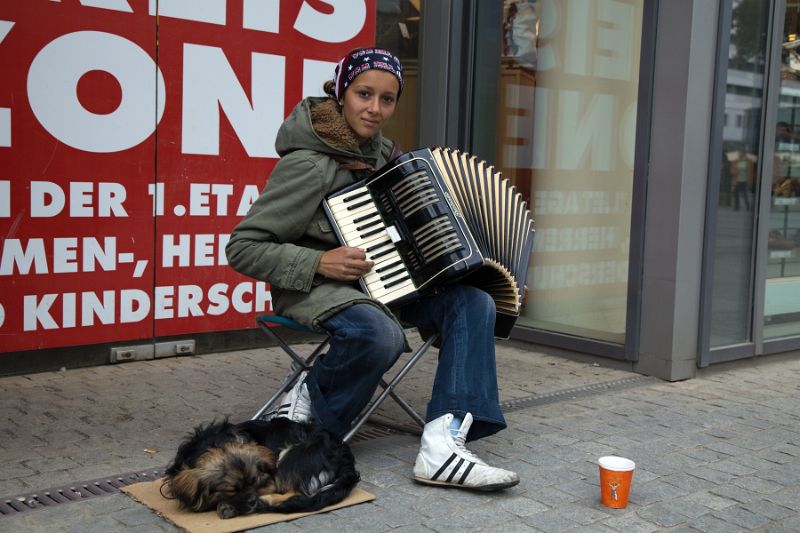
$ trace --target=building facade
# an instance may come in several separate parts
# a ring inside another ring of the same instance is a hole
[[[47,119],[47,100],[61,96],[43,89],[52,85],[41,50],[53,56],[86,28],[62,28],[29,45],[12,40],[28,14],[21,7],[0,9],[0,61],[13,64],[4,50],[32,49],[30,60],[9,66],[24,72],[0,102],[0,160],[8,177],[0,179],[7,200],[0,203],[0,222],[6,227],[0,280],[18,300],[2,300],[0,372],[106,362],[113,348],[144,345],[143,356],[174,355],[175,342],[196,352],[241,347],[258,339],[248,328],[255,313],[269,310],[268,287],[257,287],[231,273],[215,253],[275,161],[262,134],[249,133],[248,124],[279,121],[257,95],[281,95],[285,114],[302,95],[317,94],[335,59],[352,46],[376,43],[397,52],[406,66],[406,89],[387,133],[406,149],[439,145],[462,149],[484,159],[510,179],[532,208],[536,229],[526,303],[511,338],[533,345],[589,355],[669,380],[687,379],[711,364],[800,350],[800,155],[800,45],[800,2],[790,0],[423,0],[331,1],[332,12],[319,12],[304,2],[214,2],[202,13],[179,2],[160,1],[162,12],[155,20],[147,2],[110,2],[98,23],[111,33],[120,4],[126,4],[144,35],[122,35],[158,61],[151,87],[167,96],[152,103],[152,127],[139,143],[114,150],[126,161],[155,161],[154,167],[131,174],[153,182],[139,205],[108,203],[112,224],[115,204],[147,225],[152,259],[134,288],[149,295],[147,314],[135,292],[116,292],[117,321],[104,330],[101,311],[112,308],[99,296],[83,296],[99,278],[80,279],[84,289],[39,289],[43,282],[67,285],[78,272],[53,273],[54,266],[71,267],[73,248],[61,242],[63,259],[40,273],[32,245],[50,230],[29,230],[17,239],[11,230],[25,208],[13,198],[57,193],[79,180],[44,173],[18,162],[32,144],[44,158],[52,153],[51,137],[70,145]],[[95,96],[62,106],[95,105],[94,116],[114,116],[125,101],[120,95],[103,109],[102,98]],[[77,66],[72,82],[90,92],[108,80],[87,78]],[[97,146],[70,144],[80,154],[54,164],[68,166],[88,152],[98,161]],[[90,63],[85,72],[110,72],[124,88],[125,71]],[[149,256],[117,236],[117,249],[138,259]],[[17,116],[38,124],[47,133],[18,131]],[[38,222],[51,222],[52,201],[40,200]],[[129,318],[139,310],[143,320],[120,323],[126,298]],[[99,184],[122,182],[91,175],[80,182]],[[276,70],[286,74],[271,84],[260,76]],[[8,103],[15,94],[29,105],[21,110]],[[339,17],[338,34],[325,33],[332,18]],[[66,317],[70,299],[76,300],[77,318]],[[93,242],[98,266],[107,249]],[[33,311],[17,310],[27,296]],[[170,193],[187,197],[187,204],[171,200]],[[103,330],[82,342],[85,331]],[[98,243],[101,233],[85,230]]]

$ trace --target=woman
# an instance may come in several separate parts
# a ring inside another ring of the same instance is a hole
[[[464,447],[465,441],[487,436],[507,427],[498,403],[494,342],[495,302],[485,293],[472,287],[450,286],[434,295],[392,311],[357,288],[357,280],[374,266],[362,249],[340,246],[320,204],[328,194],[366,177],[393,157],[393,143],[382,136],[381,128],[392,115],[403,88],[403,71],[399,60],[386,49],[357,49],[344,56],[336,68],[334,80],[324,84],[327,97],[303,99],[279,129],[275,145],[280,157],[262,194],[233,232],[226,249],[229,264],[240,273],[271,283],[274,311],[311,327],[331,333],[330,349],[283,399],[283,410],[276,414],[298,421],[314,420],[341,436],[370,399],[381,378],[408,346],[398,319],[442,333],[439,360],[420,449],[414,469],[415,480],[423,483],[486,490],[502,489],[520,482],[516,473],[487,465]]]

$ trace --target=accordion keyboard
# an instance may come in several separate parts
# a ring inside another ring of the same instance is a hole
[[[329,208],[338,226],[345,245],[364,249],[369,260],[374,262],[373,269],[362,277],[362,284],[370,296],[383,303],[389,303],[417,290],[407,270],[394,243],[387,232],[380,215],[365,185],[350,191],[346,194],[328,200]]]

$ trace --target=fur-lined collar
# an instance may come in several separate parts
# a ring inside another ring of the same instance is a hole
[[[328,99],[310,108],[311,110],[311,119],[313,128],[322,140],[334,147],[345,149],[356,149],[361,143],[357,135],[349,125],[343,115],[339,106],[335,100]]]

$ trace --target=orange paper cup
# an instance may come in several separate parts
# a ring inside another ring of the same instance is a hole
[[[601,500],[604,505],[613,508],[624,508],[627,506],[631,483],[635,465],[634,461],[625,458],[614,456],[604,456],[599,459],[600,486],[601,488]]]

